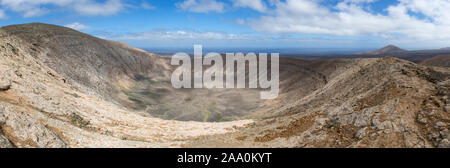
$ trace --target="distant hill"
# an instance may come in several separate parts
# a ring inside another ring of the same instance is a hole
[[[386,46],[380,49],[376,50],[370,51],[359,53],[356,54],[365,55],[380,55],[389,54],[400,53],[407,52],[407,50],[405,50],[393,45],[390,45]]]
[[[441,50],[450,50],[450,47],[444,47],[446,48],[441,48]]]
[[[450,67],[450,55],[442,55],[434,57],[433,57],[425,60],[419,63],[422,65],[437,66],[446,67]]]

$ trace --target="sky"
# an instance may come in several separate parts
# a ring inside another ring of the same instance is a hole
[[[378,48],[391,44],[407,49],[430,49],[450,47],[450,0],[133,0],[0,0],[0,26],[37,22],[66,26],[91,35],[105,39],[124,42],[135,47],[144,48],[187,48],[197,44],[213,48],[300,48],[323,49],[359,49]]]

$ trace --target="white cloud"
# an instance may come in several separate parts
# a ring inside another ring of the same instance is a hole
[[[122,0],[107,0],[102,3],[97,2],[94,0],[0,0],[0,4],[3,10],[9,10],[15,12],[21,13],[22,16],[27,18],[30,17],[35,17],[45,15],[51,11],[46,7],[51,6],[64,7],[75,11],[81,14],[88,15],[102,15],[102,16],[115,14],[126,8]]]
[[[260,12],[263,12],[267,10],[266,4],[262,1],[264,0],[232,0],[233,4],[233,6],[238,7],[247,7],[256,10]]]
[[[91,29],[90,28],[90,27],[77,22],[73,23],[70,24],[64,26],[70,28],[80,31]]]
[[[215,12],[222,13],[224,10],[225,4],[221,2],[217,2],[216,0],[185,0],[185,1],[178,3],[175,4],[177,8],[180,8],[181,10],[198,13],[204,13]]]
[[[429,40],[438,39],[450,39],[450,12],[447,11],[450,9],[450,0],[435,0],[431,1],[425,0],[399,0],[399,3],[389,6],[384,10],[388,13],[384,15],[367,11],[364,4],[374,2],[374,0],[345,0],[338,3],[332,10],[315,0],[287,0],[282,2],[278,0],[275,4],[277,8],[269,13],[272,13],[250,21],[249,25],[258,31],[278,34],[281,33],[292,33],[346,36],[373,35],[381,37],[403,37],[413,39]],[[411,14],[411,12],[419,13],[427,18],[419,18]]]
[[[432,19],[437,23],[442,24],[450,24],[450,11],[449,13],[450,5],[450,1],[448,0],[435,0],[431,1],[427,0],[401,0],[401,5],[405,7],[411,11],[421,13],[428,17]]]
[[[0,10],[0,19],[6,19],[7,17],[7,16],[4,11],[5,10]]]

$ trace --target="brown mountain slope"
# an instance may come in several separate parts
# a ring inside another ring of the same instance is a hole
[[[381,59],[357,59],[344,71],[329,79],[327,84],[304,97],[291,104],[287,104],[278,110],[272,111],[277,117],[258,122],[237,132],[220,136],[208,136],[197,139],[186,146],[219,147],[231,146],[238,147],[252,146],[257,147],[403,147],[450,147],[449,138],[450,104],[449,106],[450,71],[440,72],[405,61],[393,58],[383,58]]]
[[[422,65],[437,66],[446,67],[450,67],[450,55],[442,55],[434,57],[433,57],[425,60],[419,63]]]

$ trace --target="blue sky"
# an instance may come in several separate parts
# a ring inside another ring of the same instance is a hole
[[[201,44],[207,47],[242,48],[250,47],[261,48],[346,48],[350,49],[365,48],[377,48],[389,44],[393,44],[408,49],[419,49],[450,47],[450,0],[435,0],[431,1],[423,0],[137,0],[133,1],[117,0],[0,0],[0,25],[5,25],[35,22],[47,23],[70,27],[95,36],[111,40],[122,41],[136,47],[145,48],[182,47],[190,47],[194,44]]]

